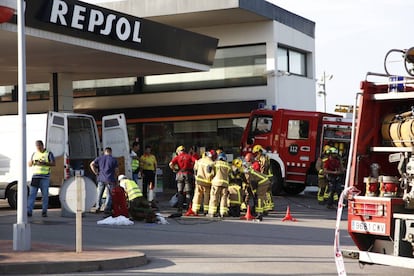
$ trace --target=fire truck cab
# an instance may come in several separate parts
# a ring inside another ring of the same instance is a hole
[[[414,123],[414,84],[413,71],[406,69],[410,76],[403,77],[386,74],[380,74],[368,73],[365,81],[361,82],[361,88],[362,92],[359,98],[358,112],[349,179],[349,184],[354,190],[348,199],[348,231],[359,250],[359,262],[388,265],[414,269]],[[412,56],[404,58],[413,64],[414,50]]]
[[[351,134],[351,128],[352,124],[351,119],[346,119],[338,115],[318,112],[281,109],[276,110],[270,109],[258,109],[252,111],[243,134],[241,144],[242,156],[252,151],[253,146],[260,145],[266,150],[266,154],[269,158],[271,163],[272,181],[272,191],[274,195],[279,194],[283,191],[289,194],[297,194],[302,192],[305,188],[306,184],[317,185],[317,174],[313,173],[314,180],[316,176],[316,183],[306,183],[309,175],[310,169],[315,166],[315,162],[321,155],[322,150],[325,145],[335,146],[339,149],[340,156],[346,157],[348,152]]]

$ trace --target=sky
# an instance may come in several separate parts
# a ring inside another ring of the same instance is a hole
[[[354,105],[356,94],[359,90],[360,81],[364,80],[367,72],[375,72],[384,73],[384,58],[389,49],[406,49],[414,47],[414,24],[412,13],[414,9],[414,1],[410,0],[266,0],[278,6],[312,21],[316,23],[315,46],[316,79],[320,79],[323,74],[333,75],[332,79],[326,81],[327,107],[327,112],[333,112],[336,104]],[[401,74],[400,69],[404,66],[400,55],[392,55],[389,60],[394,62],[388,66],[393,69],[393,74]],[[317,110],[323,111],[323,97],[316,95]],[[318,88],[315,80],[316,92]]]

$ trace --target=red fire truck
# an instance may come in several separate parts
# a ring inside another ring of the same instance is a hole
[[[359,250],[359,261],[365,263],[373,263],[403,267],[414,269],[414,154],[414,84],[413,71],[409,68],[414,62],[414,47],[406,51],[402,50],[406,70],[410,76],[405,77],[389,75],[385,66],[386,74],[380,74],[368,73],[365,81],[361,82],[362,93],[360,94],[355,136],[353,145],[351,166],[349,172],[349,185],[360,190],[359,194],[354,193],[348,197],[348,231]]]
[[[321,155],[321,151],[325,145],[329,145],[337,147],[341,157],[346,158],[348,155],[351,133],[352,119],[346,119],[339,115],[317,112],[280,109],[276,110],[270,109],[258,109],[252,111],[249,120],[242,136],[241,146],[242,156],[251,151],[254,145],[261,145],[266,151],[266,155],[270,158],[271,164],[271,170],[273,175],[272,184],[273,194],[279,194],[283,191],[289,194],[297,194],[303,191],[306,187],[307,173],[311,167]],[[313,185],[317,185],[317,176],[314,175]]]

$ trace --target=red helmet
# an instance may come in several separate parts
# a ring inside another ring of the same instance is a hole
[[[249,152],[249,154],[248,152],[245,156],[245,161],[248,162],[252,162],[254,158],[253,154]]]

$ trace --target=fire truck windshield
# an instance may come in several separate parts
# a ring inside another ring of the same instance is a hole
[[[263,134],[265,134],[271,132],[272,128],[272,117],[270,116],[255,116],[252,120],[251,126],[250,133],[254,135]]]

